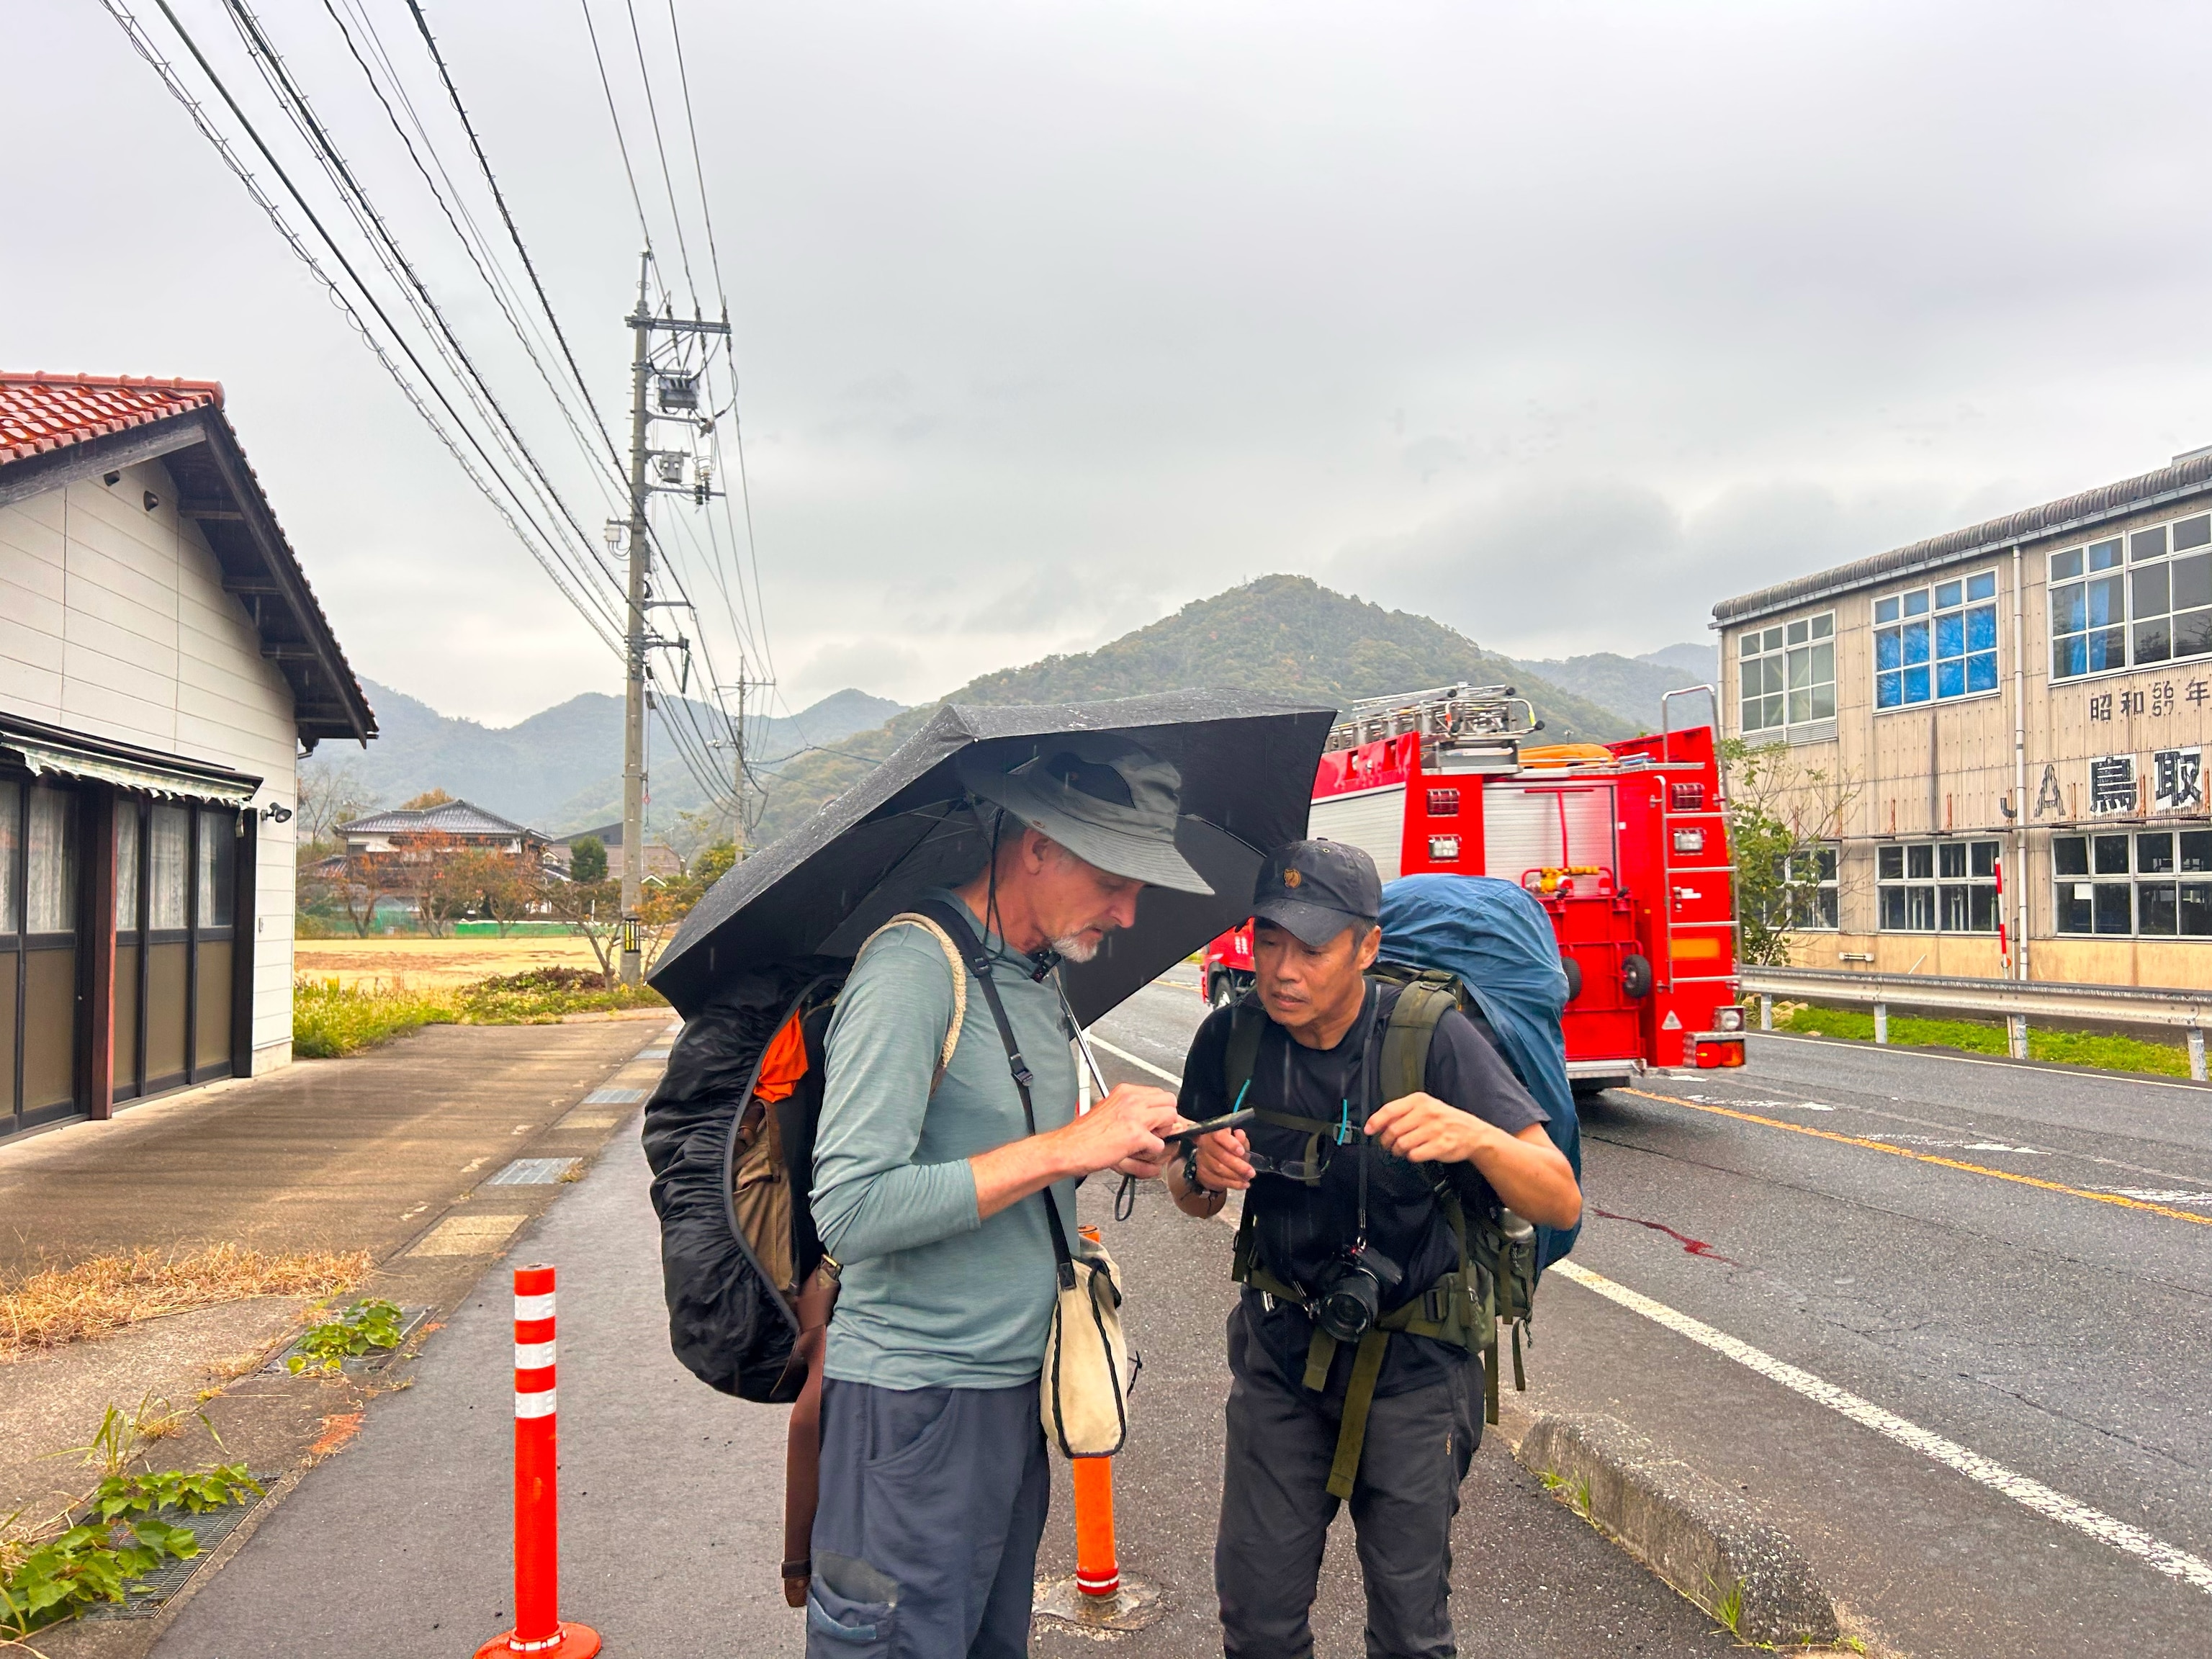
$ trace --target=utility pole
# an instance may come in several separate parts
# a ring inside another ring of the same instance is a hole
[[[621,980],[629,986],[641,981],[641,896],[645,858],[643,812],[646,793],[647,652],[653,645],[678,643],[652,635],[646,626],[651,596],[651,538],[647,505],[652,494],[650,423],[656,416],[647,400],[655,380],[652,338],[656,331],[672,335],[729,335],[728,322],[653,315],[649,307],[650,249],[642,254],[636,310],[625,320],[633,331],[633,392],[625,653],[625,702],[621,879],[622,936]],[[659,386],[662,417],[696,424],[696,386],[688,376],[672,370]],[[696,489],[703,504],[707,485],[702,479]]]
[[[627,987],[639,984],[642,976],[640,933],[644,857],[646,609],[649,581],[650,543],[647,520],[647,401],[652,320],[647,304],[650,253],[641,256],[637,307],[629,320],[634,332],[632,438],[630,458],[630,517],[628,552],[621,890],[622,926],[621,981]]]

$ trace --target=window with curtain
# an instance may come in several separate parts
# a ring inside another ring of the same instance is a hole
[[[21,784],[11,781],[0,783],[0,934],[14,935],[20,931],[19,891],[21,793]]]
[[[1997,688],[1996,572],[1985,571],[1880,598],[1875,603],[1876,709],[1888,709],[1995,691]]]
[[[2124,574],[2122,538],[2115,537],[2049,556],[2052,678],[2065,678],[2212,654],[2212,514],[2131,532],[2126,538]]]
[[[182,930],[187,926],[186,892],[189,868],[190,816],[185,808],[162,805],[153,807],[149,822],[149,927],[157,930]]]
[[[75,927],[75,801],[72,794],[42,785],[33,785],[30,789],[26,836],[26,931],[33,933],[70,932]]]
[[[117,799],[115,809],[115,926],[120,933],[136,932],[139,926],[141,824],[139,802],[128,797]]]
[[[199,815],[197,897],[197,923],[201,928],[232,926],[234,906],[235,820],[233,813],[204,809]]]

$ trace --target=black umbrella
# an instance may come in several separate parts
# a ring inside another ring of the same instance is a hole
[[[1134,927],[1109,936],[1091,963],[1066,965],[1063,978],[1076,1017],[1088,1024],[1208,939],[1247,917],[1257,868],[1267,850],[1304,834],[1316,767],[1336,711],[1243,692],[1188,691],[1100,702],[1009,707],[945,706],[876,769],[798,828],[727,872],[688,915],[649,980],[688,1018],[730,977],[797,956],[851,957],[873,930],[928,889],[965,880],[983,866],[988,833],[955,774],[955,757],[979,744],[1013,759],[1037,755],[1059,733],[1111,732],[1125,735],[1178,767],[1182,778],[1177,848],[1216,890],[1211,897],[1150,888],[1139,898]]]

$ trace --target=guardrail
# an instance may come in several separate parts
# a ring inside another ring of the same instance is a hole
[[[1738,972],[1744,994],[1760,999],[1760,1029],[1771,1030],[1773,999],[1873,1005],[1877,1043],[1886,1042],[1889,1005],[2001,1016],[2007,1020],[2013,1057],[2026,1058],[2027,1026],[2036,1018],[2159,1026],[2185,1030],[2191,1079],[2207,1081],[2204,1030],[2212,1024],[2212,991],[2035,981],[2019,981],[1790,968],[1744,966]]]

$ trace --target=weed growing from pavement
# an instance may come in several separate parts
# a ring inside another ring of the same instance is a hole
[[[19,1358],[27,1352],[101,1336],[136,1322],[203,1306],[263,1296],[326,1296],[351,1289],[369,1270],[368,1252],[303,1251],[265,1253],[226,1243],[204,1250],[168,1253],[149,1249],[92,1259],[72,1267],[40,1269],[12,1283],[0,1279],[0,1364]]]
[[[551,967],[484,979],[456,990],[414,990],[403,982],[348,986],[335,979],[296,978],[294,998],[295,1054],[312,1058],[343,1057],[425,1025],[445,1024],[509,1024],[554,1023],[570,1014],[665,1006],[665,1000],[647,986],[606,988],[599,974],[576,968]]]
[[[338,1318],[310,1327],[286,1362],[287,1369],[295,1376],[312,1366],[325,1372],[337,1371],[345,1359],[362,1357],[374,1351],[396,1349],[403,1336],[403,1313],[397,1304],[381,1298],[365,1298],[352,1304]]]
[[[2029,1028],[2029,1059],[2112,1070],[2184,1077],[2188,1075],[2187,1051],[2178,1047],[2118,1036]],[[2008,1054],[2008,1035],[2002,1024],[1962,1019],[1936,1019],[1893,1014],[1888,1020],[1889,1040],[1893,1046],[1940,1046],[2001,1057]],[[1871,1011],[1777,1003],[1774,1028],[1804,1035],[1871,1042],[1875,1031]]]
[[[1741,1641],[1741,1625],[1743,1608],[1743,1589],[1740,1582],[1732,1582],[1725,1591],[1719,1595],[1711,1610],[1714,1618],[1732,1636]]]

